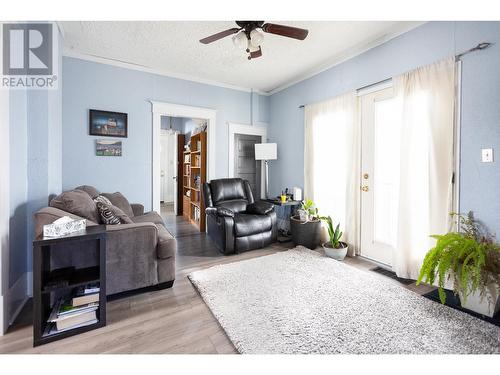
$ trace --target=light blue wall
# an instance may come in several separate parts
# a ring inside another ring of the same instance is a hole
[[[10,148],[9,153],[10,180],[9,195],[10,212],[9,229],[9,287],[12,287],[17,280],[24,275],[27,270],[27,240],[28,236],[27,193],[28,188],[27,183],[27,167],[28,163],[27,154],[27,94],[26,90],[11,90],[9,96],[9,119],[10,125],[9,144]]]
[[[496,43],[490,49],[465,56],[463,60],[462,92],[461,157],[460,181],[461,185],[460,205],[462,211],[474,210],[478,218],[482,219],[493,230],[500,234],[500,200],[497,195],[500,184],[500,173],[498,162],[487,164],[480,163],[480,148],[493,146],[500,154],[500,22],[430,22],[347,61],[271,96],[270,101],[271,120],[268,135],[271,141],[278,141],[278,160],[270,162],[270,189],[272,194],[277,194],[282,188],[296,186],[303,187],[304,151],[304,114],[299,105],[314,103],[391,77],[466,50],[481,42],[491,42]]]
[[[63,64],[63,190],[71,189],[81,184],[91,184],[106,192],[120,191],[132,201],[144,204],[147,210],[151,208],[152,155],[151,151],[152,135],[152,123],[151,104],[147,101],[152,100],[217,109],[216,138],[216,176],[221,177],[227,176],[227,149],[228,145],[227,122],[250,123],[250,93],[137,71],[68,57],[63,57]],[[95,140],[100,137],[88,136],[88,112],[90,108],[128,113],[128,138],[123,139],[123,157],[95,157]]]
[[[47,205],[49,195],[60,193],[62,185],[62,166],[61,162],[62,154],[62,116],[61,87],[56,90],[11,90],[9,94],[10,100],[9,106],[10,128],[9,142],[10,146],[10,195],[9,199],[10,207],[9,240],[10,249],[9,260],[9,287],[11,287],[23,277],[27,278],[27,273],[32,271],[32,242],[34,235],[33,213]],[[54,43],[58,44],[58,71],[57,75],[60,84],[62,67],[61,40],[56,32]],[[21,302],[27,295],[10,295],[14,300],[10,301],[11,305]],[[31,285],[27,285],[26,294],[31,293]]]

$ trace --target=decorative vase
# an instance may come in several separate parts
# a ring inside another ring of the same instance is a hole
[[[347,254],[348,248],[348,247],[347,243],[343,242],[339,242],[343,247],[339,248],[335,248],[331,247],[331,242],[327,242],[322,245],[325,252],[325,255],[333,259],[340,261],[344,260]]]
[[[321,233],[321,222],[319,219],[308,221],[301,221],[299,217],[293,215],[290,219],[290,227],[292,235],[292,240],[295,246],[300,245],[308,248],[313,250],[318,247],[321,241],[320,237]]]
[[[459,294],[462,307],[464,308],[489,317],[491,318],[495,316],[500,310],[500,297],[497,295],[493,296],[489,290],[488,290],[485,295],[481,298],[480,291],[476,290],[476,291],[468,295],[465,301],[461,293]]]

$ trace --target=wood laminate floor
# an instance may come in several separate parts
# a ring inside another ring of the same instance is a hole
[[[271,254],[291,248],[291,244],[274,244],[264,249],[251,251],[233,256],[222,256],[204,233],[200,233],[186,219],[161,212],[168,228],[178,239],[177,272],[174,287],[164,290],[147,292],[108,302],[107,307],[107,326],[102,328],[35,348],[32,347],[31,302],[27,304],[15,323],[10,328],[6,335],[0,337],[0,353],[183,353],[236,353],[235,349],[214,317],[186,276],[192,271],[209,267],[218,264],[233,262]],[[366,271],[375,266],[371,263],[360,258],[350,258],[345,261]],[[432,289],[427,286],[403,285],[421,294]],[[379,277],[387,277],[373,273]]]

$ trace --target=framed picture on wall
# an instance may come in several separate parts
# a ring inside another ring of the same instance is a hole
[[[112,140],[96,140],[96,156],[122,156],[122,141]]]
[[[90,109],[89,112],[89,135],[117,137],[127,137],[128,127],[128,122],[127,113],[113,112]]]

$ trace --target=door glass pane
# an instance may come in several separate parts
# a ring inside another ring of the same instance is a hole
[[[394,246],[396,246],[397,220],[399,181],[400,151],[400,131],[399,110],[395,99],[389,99],[381,101],[375,102],[374,141],[374,241]]]

